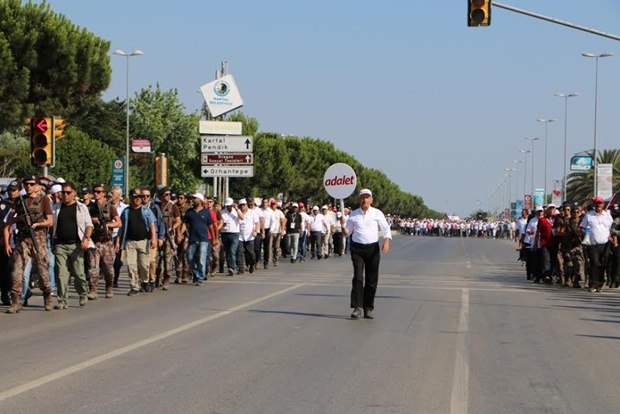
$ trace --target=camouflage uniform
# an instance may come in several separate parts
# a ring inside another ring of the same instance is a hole
[[[566,229],[566,234],[562,240],[562,247],[561,249],[563,256],[565,283],[568,286],[571,282],[573,287],[577,288],[581,287],[580,281],[584,280],[585,270],[585,260],[582,249],[581,242],[581,238],[578,231],[580,220],[571,219],[567,220]]]
[[[105,224],[101,224],[94,227],[92,240],[96,248],[87,250],[88,265],[89,287],[88,299],[94,300],[97,299],[97,287],[101,273],[104,275],[106,286],[106,298],[113,298],[114,267],[113,267],[116,256],[113,237],[112,236],[113,229],[108,229]],[[90,215],[104,221],[107,223],[113,221],[118,214],[115,208],[106,200],[101,208],[96,200],[89,207]]]
[[[35,229],[34,233],[38,248],[35,248],[25,218],[25,214],[29,215],[33,223],[45,221],[45,210],[51,211],[48,198],[41,194],[34,197],[24,197],[23,201],[26,206],[27,214],[23,209],[21,200],[16,200],[13,207],[18,217],[16,222],[18,233],[16,239],[16,245],[11,255],[11,262],[13,266],[11,277],[12,282],[11,299],[11,306],[6,313],[18,313],[21,309],[21,297],[23,286],[22,277],[27,264],[31,260],[39,275],[39,287],[44,294],[45,310],[52,310],[51,297],[51,289],[49,280],[48,267],[49,260],[48,251],[46,247],[47,233],[46,229]]]
[[[187,283],[189,277],[189,273],[190,269],[188,260],[187,255],[187,251],[189,242],[189,238],[187,234],[183,234],[180,242],[177,247],[177,252],[176,273],[177,277],[174,283]],[[179,208],[181,216],[182,222],[185,214],[190,207],[187,205]]]
[[[175,254],[177,251],[177,247],[175,243],[175,233],[172,229],[177,218],[180,218],[181,213],[175,203],[169,200],[164,206],[163,201],[161,207],[165,228],[167,233],[164,239],[163,244],[159,252],[157,271],[157,287],[162,287],[164,291],[169,289],[169,282],[173,269],[175,269]]]

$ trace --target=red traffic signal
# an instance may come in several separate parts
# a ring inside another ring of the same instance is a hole
[[[53,162],[53,139],[51,125],[53,126],[51,118],[33,118],[31,126],[31,165],[36,166],[51,165]]]

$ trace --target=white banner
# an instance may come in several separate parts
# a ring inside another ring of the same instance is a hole
[[[605,199],[611,198],[613,194],[613,164],[597,164],[597,195]]]
[[[551,201],[554,204],[559,208],[561,206],[564,196],[563,198],[562,189],[562,180],[558,179],[554,179],[553,182],[552,198]]]

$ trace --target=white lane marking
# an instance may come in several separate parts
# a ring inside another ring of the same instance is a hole
[[[468,340],[469,300],[469,289],[463,289],[461,299],[461,308],[458,329],[458,340],[456,352],[456,356],[450,404],[450,414],[467,414],[468,410],[469,377],[468,354]]]
[[[303,286],[305,284],[298,284],[258,298],[229,309],[194,321],[162,333],[150,337],[99,356],[71,366],[57,372],[50,374],[0,393],[0,402],[16,396],[51,382],[75,373],[99,363],[107,361],[137,349],[151,344],[188,330],[230,314],[283,294]]]

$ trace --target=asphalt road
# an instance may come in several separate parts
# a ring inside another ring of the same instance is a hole
[[[619,310],[620,290],[594,294],[581,290],[527,283],[511,242],[496,240],[429,238],[395,236],[390,254],[383,256],[374,320],[349,320],[351,265],[348,256],[295,264],[283,262],[279,267],[235,277],[217,276],[200,287],[174,284],[170,291],[125,297],[127,281],[112,299],[101,298],[80,309],[74,293],[66,311],[43,312],[41,296],[31,298],[31,306],[19,315],[0,315],[0,413],[249,413],[253,414],[330,413],[474,414],[549,413],[620,413]]]

